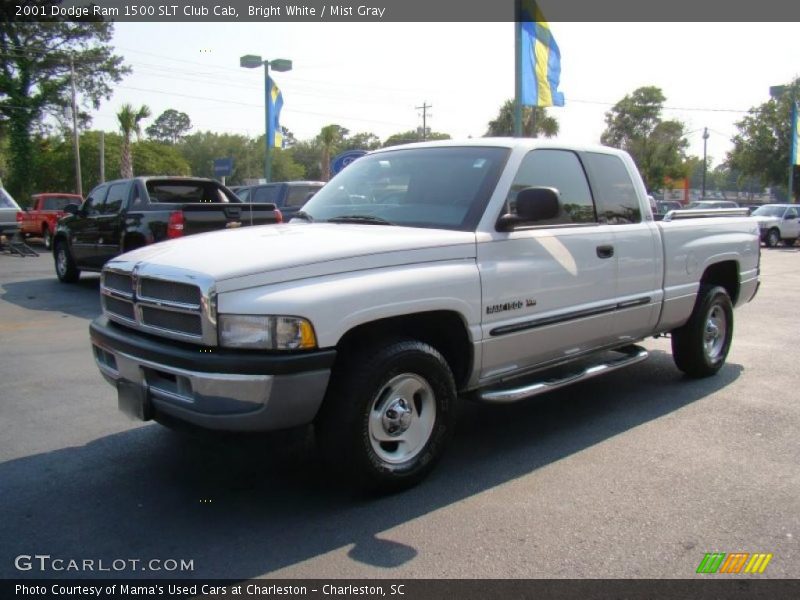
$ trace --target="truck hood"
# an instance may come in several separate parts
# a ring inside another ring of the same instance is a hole
[[[147,246],[122,255],[109,262],[109,266],[122,263],[146,263],[150,272],[162,265],[167,269],[179,269],[208,275],[216,281],[218,292],[234,289],[369,268],[378,268],[411,263],[476,258],[476,240],[474,232],[465,232],[379,225],[312,223],[291,223],[287,224],[258,226],[200,234]]]
[[[777,217],[767,216],[756,216],[752,217],[758,222],[760,228],[765,228],[766,226],[775,225],[781,222],[781,219]]]

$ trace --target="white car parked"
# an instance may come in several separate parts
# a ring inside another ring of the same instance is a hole
[[[758,221],[761,241],[771,248],[777,246],[781,240],[786,246],[793,246],[800,235],[800,208],[795,204],[767,204],[755,210],[752,215]]]

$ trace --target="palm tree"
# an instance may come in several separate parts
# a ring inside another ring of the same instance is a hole
[[[138,139],[141,135],[141,129],[140,122],[151,115],[151,111],[147,105],[143,105],[137,110],[130,104],[125,103],[117,114],[117,117],[122,134],[121,165],[120,170],[122,178],[129,178],[133,177],[133,159],[131,145],[131,136],[135,133]]]
[[[549,138],[557,136],[559,131],[559,125],[556,119],[547,115],[545,109],[541,107],[532,107],[524,106],[522,114],[523,137],[536,137],[541,136]],[[507,100],[500,108],[496,119],[489,122],[486,137],[507,136],[513,136],[513,126],[514,104],[513,100]]]
[[[321,155],[322,181],[329,181],[331,176],[330,171],[330,164],[331,156],[341,141],[346,131],[340,126],[336,124],[332,124],[322,128],[317,138],[321,146]]]

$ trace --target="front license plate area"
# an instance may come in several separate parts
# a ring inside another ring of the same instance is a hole
[[[136,420],[146,421],[152,419],[150,404],[146,394],[146,390],[143,386],[123,381],[117,382],[118,404],[119,410]]]

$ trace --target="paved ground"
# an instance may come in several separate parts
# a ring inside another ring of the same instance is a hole
[[[800,342],[800,248],[764,251],[761,292],[753,303],[737,311],[736,333],[728,364],[716,378],[688,381],[672,366],[668,340],[649,341],[652,359],[626,370],[525,403],[503,407],[463,405],[454,444],[433,477],[412,491],[381,499],[358,498],[339,488],[318,465],[311,445],[304,436],[186,437],[152,424],[136,424],[117,412],[115,394],[97,372],[89,351],[87,324],[99,311],[97,276],[86,275],[77,286],[58,284],[48,255],[33,259],[0,256],[0,577],[90,575],[71,572],[17,572],[13,560],[20,554],[46,554],[67,560],[192,559],[195,577],[404,577],[463,578],[534,577],[692,577],[705,552],[773,552],[766,576],[800,578],[800,423],[798,346]],[[125,571],[117,575],[163,575]]]

